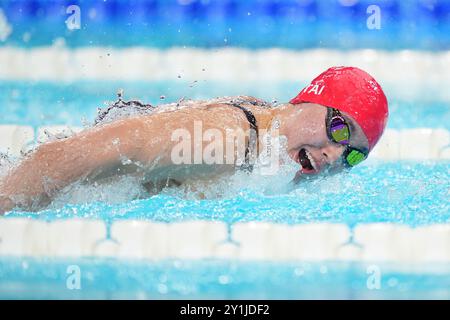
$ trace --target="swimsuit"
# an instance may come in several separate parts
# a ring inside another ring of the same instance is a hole
[[[224,103],[226,104],[235,107],[243,111],[249,123],[250,127],[250,131],[249,142],[245,150],[245,162],[240,167],[242,170],[250,172],[253,170],[253,166],[254,158],[257,154],[257,147],[259,136],[258,127],[256,119],[253,113],[246,108],[242,106],[236,102]],[[256,150],[253,154],[252,150]],[[249,101],[244,101],[247,102]]]

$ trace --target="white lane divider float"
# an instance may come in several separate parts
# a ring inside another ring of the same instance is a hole
[[[95,252],[95,248],[100,241],[106,238],[106,225],[102,221],[78,219],[72,219],[68,220],[58,220],[48,224],[48,234],[42,237],[48,241],[48,251],[47,255],[59,257],[70,256],[68,257],[89,256],[94,256]]]
[[[253,50],[233,47],[206,49],[188,47],[184,48],[178,47],[163,50],[154,48],[134,47],[121,49],[105,47],[90,47],[74,49],[59,45],[29,49],[7,46],[0,48],[0,79],[29,80],[72,81],[80,79],[103,80],[146,80],[151,81],[177,79],[180,74],[187,81],[197,80],[234,81],[238,80],[242,83],[252,83],[259,82],[263,79],[274,82],[294,81],[304,85],[324,70],[334,65],[348,65],[357,66],[371,73],[392,94],[398,97],[409,98],[424,96],[450,101],[449,91],[440,89],[442,85],[450,83],[450,51],[431,52],[412,50],[387,51],[368,49],[352,50],[348,51],[325,49],[295,50],[276,48]]]
[[[250,261],[348,261],[371,262],[428,263],[450,263],[450,224],[437,224],[413,228],[403,225],[386,223],[364,224],[357,226],[354,231],[353,242],[348,226],[343,224],[320,223],[297,225],[276,224],[261,222],[238,223],[233,226],[231,234],[232,242],[227,242],[227,229],[225,223],[209,221],[191,221],[172,223],[160,223],[136,220],[115,221],[111,227],[111,239],[107,239],[106,227],[103,221],[84,219],[70,219],[54,221],[50,223],[22,218],[1,218],[0,223],[0,256],[67,257],[108,257],[124,259],[146,259],[151,260],[174,259],[203,259],[208,258]]]

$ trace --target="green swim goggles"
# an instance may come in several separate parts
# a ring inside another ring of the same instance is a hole
[[[344,118],[339,111],[333,108],[328,108],[327,111],[326,124],[327,134],[330,140],[336,143],[346,146],[346,148],[342,156],[344,165],[347,167],[352,167],[358,164],[367,158],[368,152],[367,150],[362,150],[352,147],[349,142],[350,140],[350,129],[348,124]]]

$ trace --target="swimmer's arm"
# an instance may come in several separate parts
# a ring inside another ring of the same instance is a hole
[[[145,137],[152,133],[156,135],[156,129],[144,124],[140,118],[132,118],[85,130],[72,137],[43,144],[25,158],[0,181],[0,214],[17,207],[27,210],[37,210],[48,204],[55,193],[71,183],[95,174],[99,171],[119,165],[124,157],[128,159],[138,161],[143,160],[141,146],[149,144]],[[153,157],[162,149],[156,145],[152,145]],[[153,158],[147,151],[145,155],[146,160]]]
[[[212,128],[221,128],[225,137],[225,129],[233,127],[237,125],[235,117],[230,117],[229,108],[218,108],[208,112],[209,117],[204,117],[203,110],[194,108],[190,109],[188,114],[182,109],[176,112],[159,113],[120,120],[83,131],[72,137],[43,144],[11,170],[6,177],[0,180],[0,214],[17,207],[27,210],[37,210],[49,203],[52,197],[59,191],[71,183],[121,165],[124,158],[140,165],[148,171],[160,166],[166,167],[174,165],[171,156],[175,145],[179,143],[179,139],[172,137],[180,129],[184,132],[190,133],[194,131],[192,127],[193,120],[201,120],[203,131]],[[234,165],[223,165],[220,170],[232,172]],[[242,115],[239,126],[243,127],[248,124]],[[191,144],[192,154],[194,154],[194,144]],[[233,110],[239,115],[239,110]],[[203,141],[204,146],[209,142]]]

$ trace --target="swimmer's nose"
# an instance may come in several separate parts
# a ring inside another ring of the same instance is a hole
[[[334,143],[328,143],[327,145],[321,148],[322,157],[328,165],[332,165],[338,161],[341,157],[345,149],[345,146]]]

